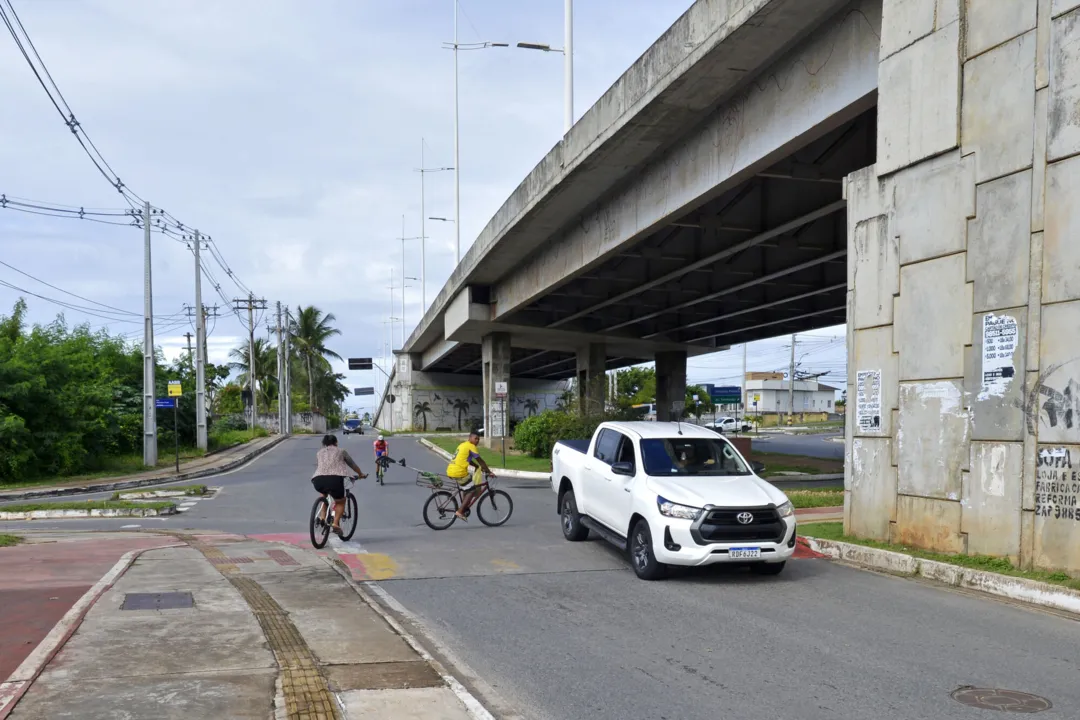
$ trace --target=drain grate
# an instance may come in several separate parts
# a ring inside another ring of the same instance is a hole
[[[164,593],[127,593],[120,610],[152,610],[185,609],[193,608],[193,597],[191,592],[168,592]]]
[[[965,686],[959,688],[951,693],[951,697],[962,704],[981,709],[1018,713],[1037,713],[1052,708],[1051,702],[1044,698],[1028,693],[1010,690]]]

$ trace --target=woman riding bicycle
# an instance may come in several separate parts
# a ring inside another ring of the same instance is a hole
[[[467,440],[459,445],[447,469],[447,476],[456,481],[461,489],[463,501],[462,505],[455,514],[457,518],[466,521],[466,515],[469,509],[478,498],[477,491],[483,483],[483,475],[494,477],[493,473],[487,464],[480,456],[477,444],[480,438],[478,433],[474,431],[469,436]]]
[[[316,491],[324,496],[328,495],[334,499],[333,520],[332,531],[339,536],[343,535],[339,521],[345,508],[345,478],[354,472],[362,479],[367,477],[359,468],[346,451],[338,447],[337,436],[328,433],[322,440],[322,446],[317,452],[317,467],[311,481]],[[325,514],[319,519],[325,521]]]

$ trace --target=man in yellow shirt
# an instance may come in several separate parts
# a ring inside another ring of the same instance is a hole
[[[447,476],[456,481],[462,489],[463,495],[463,503],[456,513],[458,519],[466,520],[465,514],[478,498],[477,490],[483,482],[483,475],[494,476],[488,465],[480,456],[477,445],[480,439],[478,433],[472,431],[466,441],[458,446],[453,458],[447,468]]]

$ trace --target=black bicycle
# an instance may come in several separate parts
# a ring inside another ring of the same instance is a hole
[[[385,473],[392,461],[388,456],[384,455],[376,458],[376,482],[380,485],[384,485],[384,481]]]
[[[309,522],[310,538],[314,547],[319,550],[325,546],[332,530],[333,518],[333,504],[327,495],[321,495],[315,502],[312,508]],[[358,504],[356,498],[350,490],[359,477],[354,476],[346,478],[344,485],[345,489],[345,507],[340,522],[343,540],[348,541],[354,535],[358,522]]]

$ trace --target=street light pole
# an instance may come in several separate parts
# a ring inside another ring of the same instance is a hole
[[[427,311],[426,297],[426,204],[425,177],[426,173],[447,171],[456,169],[451,167],[426,168],[424,164],[425,157],[424,152],[426,143],[422,138],[421,157],[421,165],[418,171],[421,177],[421,232],[420,236],[421,244],[421,276],[420,280],[422,288],[422,306],[421,317]]]
[[[564,74],[565,132],[569,132],[574,123],[573,98],[573,0],[565,0],[564,21],[565,46],[564,51]]]
[[[458,0],[454,0],[454,43],[453,47],[454,55],[454,169],[455,186],[454,193],[455,219],[455,268],[460,262],[460,176],[459,137],[459,93],[458,84],[459,80],[458,65],[459,40],[458,35]]]

